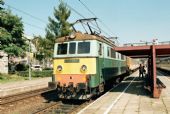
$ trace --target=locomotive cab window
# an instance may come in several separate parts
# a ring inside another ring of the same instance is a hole
[[[70,43],[69,46],[69,54],[75,54],[76,48],[76,43]]]
[[[79,42],[78,45],[78,54],[81,54],[90,53],[90,42]]]
[[[57,55],[62,55],[67,54],[67,45],[69,44],[65,43],[63,44],[58,44]]]

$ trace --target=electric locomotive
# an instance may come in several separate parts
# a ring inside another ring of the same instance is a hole
[[[96,20],[96,18],[92,18],[88,19],[82,19],[75,22],[78,23],[83,23],[85,22],[88,27],[89,28],[91,33],[90,34],[78,32],[76,30],[73,34],[59,38],[57,38],[55,44],[54,48],[53,69],[53,76],[51,85],[55,86],[59,97],[61,98],[68,99],[88,99],[92,96],[104,92],[106,84],[110,83],[111,80],[116,79],[120,79],[120,75],[126,73],[128,68],[127,64],[126,57],[115,51],[113,47],[115,47],[115,43],[105,37],[100,35],[100,33],[94,32],[91,29],[88,22],[92,20]]]
[[[78,32],[71,37],[69,36],[58,38],[56,41],[54,51],[54,58],[53,63],[54,69],[53,74],[54,74],[53,78],[53,82],[56,82],[58,94],[60,98],[66,98],[83,99],[87,99],[92,96],[92,95],[97,94],[104,92],[104,86],[108,80],[109,80],[124,73],[126,73],[127,70],[126,57],[117,52],[114,51],[113,47],[115,46],[113,42],[103,37],[94,35],[85,34]]]

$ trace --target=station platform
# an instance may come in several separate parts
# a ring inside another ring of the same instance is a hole
[[[80,114],[170,114],[170,79],[164,76],[160,76],[158,73],[158,77],[166,86],[166,88],[162,90],[162,93],[159,99],[152,98],[149,92],[145,89],[144,88],[144,84],[142,79],[139,79],[138,74],[139,74],[138,71],[134,73],[131,76],[125,80],[116,87],[115,87],[106,93],[95,101],[84,108],[77,113]]]
[[[158,67],[165,70],[170,71],[170,67],[164,66],[160,66],[162,67]]]
[[[41,78],[32,80],[28,80],[15,82],[11,82],[3,84],[0,84],[0,97],[3,97],[12,95],[26,92],[40,89],[45,88],[49,87],[48,86],[48,82],[51,81],[51,77],[46,77],[48,78]]]

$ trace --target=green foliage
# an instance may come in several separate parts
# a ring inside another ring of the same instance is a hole
[[[5,5],[4,4],[4,1],[2,0],[0,0],[0,5]],[[0,10],[4,9],[0,6]]]
[[[50,22],[47,27],[47,31],[52,33],[55,37],[59,37],[69,35],[70,32],[71,34],[71,28],[70,30],[71,24],[67,21],[71,13],[71,12],[67,7],[67,5],[61,0],[60,1],[60,5],[59,3],[58,9],[54,8],[54,15],[55,19],[51,19],[53,18],[49,17],[49,22]]]
[[[28,77],[24,77],[18,76],[14,74],[10,75],[12,74],[0,74],[0,83],[4,83],[11,82],[24,80],[28,79]]]
[[[52,76],[53,71],[51,70],[45,70],[41,71],[32,71],[31,74],[32,77],[48,77]],[[21,71],[17,73],[17,75],[25,77],[28,77],[29,75],[28,71]]]
[[[4,1],[2,0],[0,0],[0,4],[3,5],[4,5]]]
[[[55,42],[55,39],[58,37],[69,35],[72,31],[71,26],[71,24],[67,21],[71,13],[72,12],[68,9],[66,4],[61,0],[60,1],[60,3],[57,9],[55,7],[54,10],[54,15],[55,19],[54,19],[50,17],[49,18],[49,24],[47,25],[46,32],[46,40],[45,38],[42,42],[44,51],[45,57],[50,58],[52,57],[53,53],[54,46]]]
[[[1,45],[0,46],[0,50],[4,50],[6,52],[11,56],[24,56],[24,50],[26,50],[26,45],[25,41],[22,37],[23,32],[24,28],[23,30],[23,24],[21,20],[22,19],[17,16],[12,14],[11,11],[7,10],[0,10],[0,17],[1,15],[0,22],[0,41]]]
[[[49,39],[43,38],[40,36],[34,36],[34,40],[33,38],[32,42],[34,45],[37,51],[36,55],[35,53],[35,58],[40,61],[41,61],[45,58],[50,58],[53,56],[51,56],[53,52],[52,49],[53,51],[53,47],[51,47],[51,41]]]

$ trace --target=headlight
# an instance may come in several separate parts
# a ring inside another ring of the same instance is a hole
[[[82,73],[83,72],[87,71],[87,66],[86,65],[82,65],[81,68]]]
[[[63,69],[61,65],[58,65],[57,67],[57,71],[62,71],[62,69]]]

